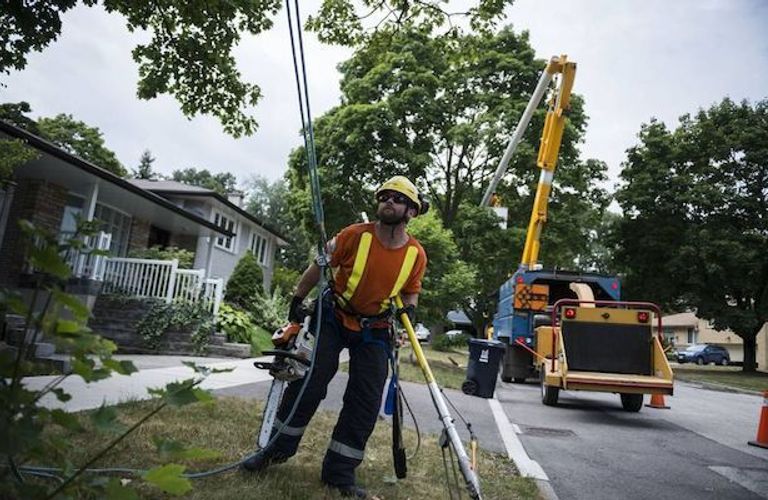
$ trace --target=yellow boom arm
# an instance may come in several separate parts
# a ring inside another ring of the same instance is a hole
[[[542,229],[546,221],[550,191],[566,122],[565,113],[569,110],[571,92],[575,77],[576,63],[567,61],[567,56],[563,56],[552,58],[545,71],[552,75],[561,74],[560,84],[557,92],[550,102],[544,125],[537,161],[537,167],[542,168],[529,223],[520,267],[531,269],[537,264],[540,245],[540,238]]]

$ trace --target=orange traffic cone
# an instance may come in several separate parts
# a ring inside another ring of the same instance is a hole
[[[760,447],[768,449],[768,390],[763,392],[763,405],[761,410],[761,414],[758,426],[757,436],[755,441],[749,441],[748,444],[754,446]]]
[[[650,403],[645,405],[648,407],[658,409],[670,409],[670,406],[665,405],[664,394],[652,394],[651,396]]]

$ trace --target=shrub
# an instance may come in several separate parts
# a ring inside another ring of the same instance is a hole
[[[204,354],[208,345],[213,329],[212,315],[205,305],[200,302],[193,303],[181,302],[166,303],[161,301],[153,301],[151,308],[137,326],[137,333],[141,335],[146,345],[153,349],[157,349],[160,345],[162,339],[170,328],[174,328],[184,331],[188,331],[197,354]]]
[[[225,300],[246,310],[252,309],[257,297],[263,289],[263,275],[261,267],[252,253],[247,252],[240,260],[236,266],[226,286],[225,295]]]
[[[257,294],[251,313],[256,323],[268,331],[273,331],[285,324],[287,319],[289,305],[289,301],[280,288],[276,288],[272,293],[261,293]]]
[[[222,303],[218,312],[217,328],[226,334],[228,341],[233,342],[251,344],[256,334],[256,327],[248,313],[227,303]]]
[[[273,291],[278,288],[289,293],[294,290],[301,276],[300,272],[281,266],[277,266],[274,270],[271,285]]]
[[[194,261],[194,252],[182,248],[174,247],[161,247],[156,245],[149,248],[139,249],[135,249],[130,252],[129,256],[133,258],[138,258],[158,260],[169,260],[178,259],[178,268],[188,269],[192,268]]]
[[[442,334],[433,338],[432,347],[434,350],[446,352],[447,351],[451,351],[453,348],[466,346],[470,337],[465,334],[457,335],[452,337]]]
[[[272,334],[259,326],[254,326],[254,334],[251,341],[251,352],[253,356],[259,356],[264,351],[274,349],[274,346],[271,340]]]

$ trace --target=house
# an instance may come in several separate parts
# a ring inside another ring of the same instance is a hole
[[[30,271],[24,266],[24,250],[17,220],[26,219],[54,234],[64,237],[74,232],[77,218],[101,221],[101,231],[95,240],[87,243],[92,247],[107,250],[109,257],[80,255],[68,260],[72,266],[74,293],[86,296],[86,302],[90,307],[106,281],[125,292],[138,296],[159,296],[170,300],[181,293],[213,293],[219,297],[237,262],[245,252],[253,252],[263,267],[265,285],[270,286],[276,249],[287,242],[278,232],[242,208],[241,195],[229,198],[209,190],[167,181],[158,182],[127,180],[69,153],[46,140],[0,120],[0,139],[20,139],[39,153],[38,157],[17,168],[11,185],[0,188],[0,286],[23,289]],[[179,270],[172,261],[144,261],[128,258],[132,251],[155,246],[178,246],[194,252],[194,270]]]
[[[664,316],[662,320],[663,335],[668,342],[678,349],[683,349],[692,344],[716,344],[728,349],[732,362],[743,362],[743,341],[739,336],[729,330],[715,330],[713,326],[709,321],[698,318],[692,311]],[[766,324],[758,335],[757,342],[756,357],[759,368],[768,367],[768,324]]]

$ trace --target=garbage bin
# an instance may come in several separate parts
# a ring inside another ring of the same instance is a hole
[[[501,342],[493,340],[475,339],[469,339],[469,358],[467,369],[466,379],[462,385],[462,390],[465,394],[472,395],[484,398],[492,398],[494,393],[497,378],[499,370],[499,364],[505,352],[505,344]]]

